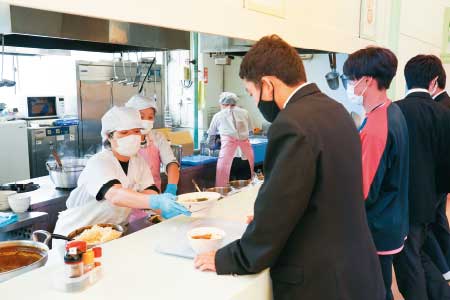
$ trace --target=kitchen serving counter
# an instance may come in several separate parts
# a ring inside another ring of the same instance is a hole
[[[104,278],[96,284],[83,292],[71,294],[65,293],[54,290],[51,285],[52,277],[56,270],[62,266],[61,258],[58,253],[51,251],[49,261],[46,266],[15,278],[0,285],[0,294],[10,300],[35,299],[104,299],[113,300],[150,298],[155,299],[193,299],[197,300],[208,299],[272,299],[270,275],[268,269],[256,275],[240,276],[218,276],[212,272],[204,273],[195,269],[192,260],[164,255],[159,253],[154,250],[159,241],[175,231],[176,227],[186,221],[187,217],[179,217],[147,228],[104,245],[103,253]],[[252,214],[254,202],[258,187],[252,187],[219,201],[210,216],[216,218],[244,222],[247,215]]]

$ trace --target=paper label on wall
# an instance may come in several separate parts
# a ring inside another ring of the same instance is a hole
[[[75,141],[75,135],[74,134],[70,134],[69,136],[69,140],[71,141]]]
[[[279,17],[284,18],[285,18],[286,5],[286,1],[284,0],[244,0],[244,7],[250,10],[253,10],[262,13]]]
[[[63,141],[64,139],[64,135],[57,135],[56,138],[57,141]]]

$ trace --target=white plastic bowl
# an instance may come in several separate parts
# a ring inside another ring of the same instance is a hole
[[[30,196],[25,195],[18,193],[19,194],[10,195],[8,198],[9,205],[14,213],[22,213],[26,211],[27,211],[30,206],[30,202],[31,200]]]
[[[216,203],[219,198],[221,198],[221,194],[213,192],[195,192],[193,193],[189,193],[180,195],[177,197],[177,201],[184,206],[191,212],[193,217],[203,217],[207,216]],[[206,198],[209,200],[197,202],[190,201],[199,198]]]
[[[206,253],[212,251],[219,249],[222,245],[224,238],[226,234],[222,229],[215,227],[198,227],[191,230],[187,233],[187,237],[190,245],[196,254]],[[193,239],[192,236],[200,235],[204,235],[206,234],[213,234],[213,238],[209,239]]]

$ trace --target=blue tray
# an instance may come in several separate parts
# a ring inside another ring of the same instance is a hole
[[[216,157],[199,155],[195,155],[193,156],[186,156],[182,158],[182,165],[191,166],[196,166],[211,163],[217,162],[218,158]]]

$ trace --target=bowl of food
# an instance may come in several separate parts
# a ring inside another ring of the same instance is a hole
[[[24,194],[18,193],[17,194],[13,194],[9,196],[8,197],[8,201],[9,205],[13,212],[18,213],[22,213],[28,210],[31,200],[30,196]]]
[[[219,249],[222,245],[224,238],[226,234],[222,229],[215,227],[198,227],[192,229],[187,233],[187,237],[190,245],[196,254],[206,253],[212,251]]]
[[[88,248],[91,248],[118,238],[122,236],[125,231],[123,227],[119,225],[115,224],[95,224],[97,225],[87,226],[83,227],[69,233],[67,237],[70,239],[77,240],[86,241]]]
[[[189,193],[180,195],[177,197],[177,201],[184,206],[191,212],[194,217],[206,216],[214,206],[216,204],[217,200],[221,198],[221,194],[214,192],[195,192],[193,193]]]

